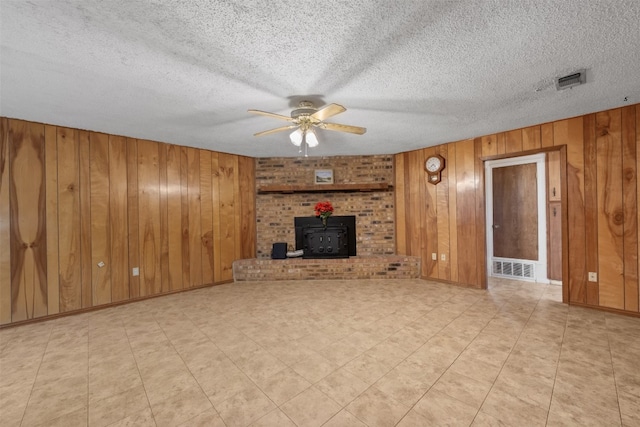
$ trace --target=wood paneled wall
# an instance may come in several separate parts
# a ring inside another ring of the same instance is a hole
[[[481,288],[486,286],[485,212],[483,158],[509,154],[516,156],[526,151],[566,146],[566,161],[565,187],[567,236],[568,270],[563,284],[569,303],[597,306],[637,313],[639,309],[638,262],[638,223],[640,216],[637,172],[640,167],[640,104],[535,126],[432,147],[396,155],[396,224],[398,254],[422,256],[422,276]],[[437,152],[447,160],[441,182],[436,187],[427,183],[424,162],[427,156]],[[598,272],[598,282],[588,282],[588,272]],[[438,253],[438,261],[430,259],[433,252]]]
[[[0,325],[184,289],[232,280],[232,262],[238,258],[255,258],[255,161],[251,158],[168,144],[4,118],[0,120]],[[139,267],[140,276],[132,276],[133,267]]]

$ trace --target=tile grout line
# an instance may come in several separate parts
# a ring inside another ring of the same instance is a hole
[[[566,333],[570,315],[570,306],[568,306],[566,310],[565,326],[563,329],[562,339],[560,345],[560,350],[558,354],[558,358],[556,364],[556,369],[552,389],[551,396],[549,400],[549,403],[547,411],[547,415],[545,425],[548,425],[551,412],[551,407],[553,400],[559,367],[562,355],[564,344],[564,340]]]
[[[622,418],[622,409],[620,405],[620,398],[618,386],[618,382],[616,378],[616,372],[615,365],[613,361],[613,355],[611,349],[611,343],[608,324],[607,319],[607,315],[605,312],[604,316],[605,320],[605,327],[607,335],[607,341],[613,376],[615,391],[616,389],[616,398],[618,406],[618,412],[620,419],[620,426],[624,425]]]
[[[41,357],[36,374],[33,381],[27,402],[24,408],[22,416],[20,420],[20,425],[22,426],[26,412],[28,408],[33,392],[38,375],[43,362],[44,357],[46,353],[46,351],[49,346],[49,344],[54,327],[53,322],[50,327],[49,334],[48,333],[47,343]]]

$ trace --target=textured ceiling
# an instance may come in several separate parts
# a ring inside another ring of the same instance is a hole
[[[256,132],[281,126],[286,122],[246,113],[251,108],[287,115],[300,100],[309,99],[320,105],[339,102],[349,110],[327,121],[366,127],[368,132],[362,136],[319,130],[320,145],[308,153],[313,156],[395,153],[640,102],[640,0],[470,0],[464,1],[356,0],[311,2],[306,0],[148,1],[118,0],[28,1],[0,0],[0,115],[258,157],[299,155],[285,131],[258,138],[251,136]],[[587,84],[569,90],[555,91],[554,79],[579,69],[587,69]]]

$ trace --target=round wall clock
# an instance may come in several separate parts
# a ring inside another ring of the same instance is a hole
[[[444,168],[445,159],[441,155],[436,154],[428,157],[425,163],[425,169],[428,175],[428,182],[433,184],[437,184],[441,179],[441,172]]]

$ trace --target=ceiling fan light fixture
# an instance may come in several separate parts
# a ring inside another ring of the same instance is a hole
[[[295,131],[290,134],[290,139],[292,144],[296,146],[300,146],[303,140],[303,134],[300,128],[297,128]]]
[[[319,143],[314,131],[310,128],[306,133],[306,141],[307,145],[311,148],[316,147]]]

